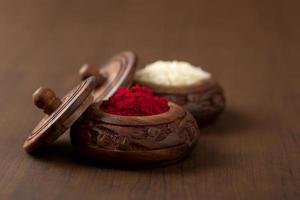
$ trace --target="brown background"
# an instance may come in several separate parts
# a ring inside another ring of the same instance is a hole
[[[87,1],[35,0],[28,1],[0,0],[0,80],[1,86],[0,109],[0,199],[201,199],[300,199],[300,132],[299,114],[300,110],[299,27],[299,5],[296,1],[238,0],[218,1],[210,0],[178,1],[149,1],[134,0]],[[130,49],[139,55],[140,65],[160,59],[171,59],[186,60],[196,65],[201,65],[220,81],[225,88],[228,101],[227,111],[215,124],[202,129],[202,134],[197,147],[191,156],[183,162],[163,168],[140,170],[127,170],[113,169],[87,162],[75,155],[69,142],[68,134],[35,157],[27,155],[22,149],[23,142],[37,121],[43,115],[31,103],[31,93],[39,86],[51,86],[60,97],[78,82],[77,72],[80,65],[87,62],[100,64],[111,55],[126,49]]]

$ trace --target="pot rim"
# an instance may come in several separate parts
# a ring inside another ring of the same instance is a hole
[[[151,84],[142,82],[135,82],[137,83],[148,87],[152,89],[154,93],[159,94],[174,94],[185,95],[193,93],[201,93],[206,91],[210,88],[215,87],[220,87],[220,86],[217,81],[216,81],[212,79],[207,79],[209,80],[200,81],[191,85],[185,86],[164,86],[155,84]]]
[[[127,126],[135,126],[154,125],[165,124],[173,121],[179,118],[183,118],[186,114],[186,110],[178,105],[172,102],[168,102],[170,109],[166,112],[160,114],[145,116],[124,116],[113,114],[107,113],[103,111],[101,111],[99,107],[100,107],[101,103],[99,102],[93,106],[93,112],[87,116],[90,120],[98,121],[107,123],[111,124]]]

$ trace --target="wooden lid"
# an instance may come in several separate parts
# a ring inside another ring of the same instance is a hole
[[[128,51],[124,51],[109,59],[107,63],[102,66],[98,68],[97,66],[88,64],[82,66],[79,72],[79,74],[82,80],[86,79],[87,77],[92,76],[96,77],[97,86],[93,93],[95,102],[99,102],[107,99],[114,94],[121,85],[126,86],[132,83],[135,70],[135,64],[136,58],[133,52]]]
[[[55,94],[51,89],[43,87],[37,89],[33,95],[33,101],[37,107],[44,110],[45,115],[42,119],[36,126],[29,137],[28,137],[23,146],[23,147],[27,152],[31,152],[40,147],[46,144],[52,143],[68,129],[82,114],[93,102],[94,100],[92,93],[97,84],[96,77],[91,77],[86,79],[82,82],[76,87],[72,90],[62,99],[57,98]]]

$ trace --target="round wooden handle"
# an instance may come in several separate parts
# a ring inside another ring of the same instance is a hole
[[[45,111],[43,112],[47,114],[49,115],[52,113],[61,105],[62,101],[57,97],[56,96],[54,92],[49,88],[43,87],[41,87],[35,91],[32,96],[34,103],[37,107]]]
[[[94,76],[96,79],[97,83],[97,87],[101,86],[104,82],[105,81],[105,77],[100,73],[98,67],[94,65],[86,64],[82,66],[79,71],[79,74],[81,78],[81,80],[85,80],[87,78],[91,76]]]

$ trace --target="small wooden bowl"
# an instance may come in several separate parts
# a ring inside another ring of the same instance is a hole
[[[110,163],[117,163],[127,165],[131,165],[135,164],[148,166],[169,164],[180,160],[189,154],[198,140],[199,133],[199,129],[196,122],[191,114],[179,106],[173,103],[169,103],[170,109],[168,112],[156,115],[148,116],[122,116],[105,113],[99,109],[100,103],[94,103],[71,128],[71,141],[76,150],[84,155],[97,160]]]
[[[160,85],[156,85],[147,83],[139,82],[140,84],[151,88],[156,95],[162,96],[166,97],[169,101],[173,102],[181,106],[190,111],[197,121],[200,126],[210,122],[216,119],[223,111],[225,107],[225,98],[223,89],[216,81],[212,80],[206,80],[208,81],[199,82],[190,86],[174,87],[175,86],[169,87],[165,87]]]

